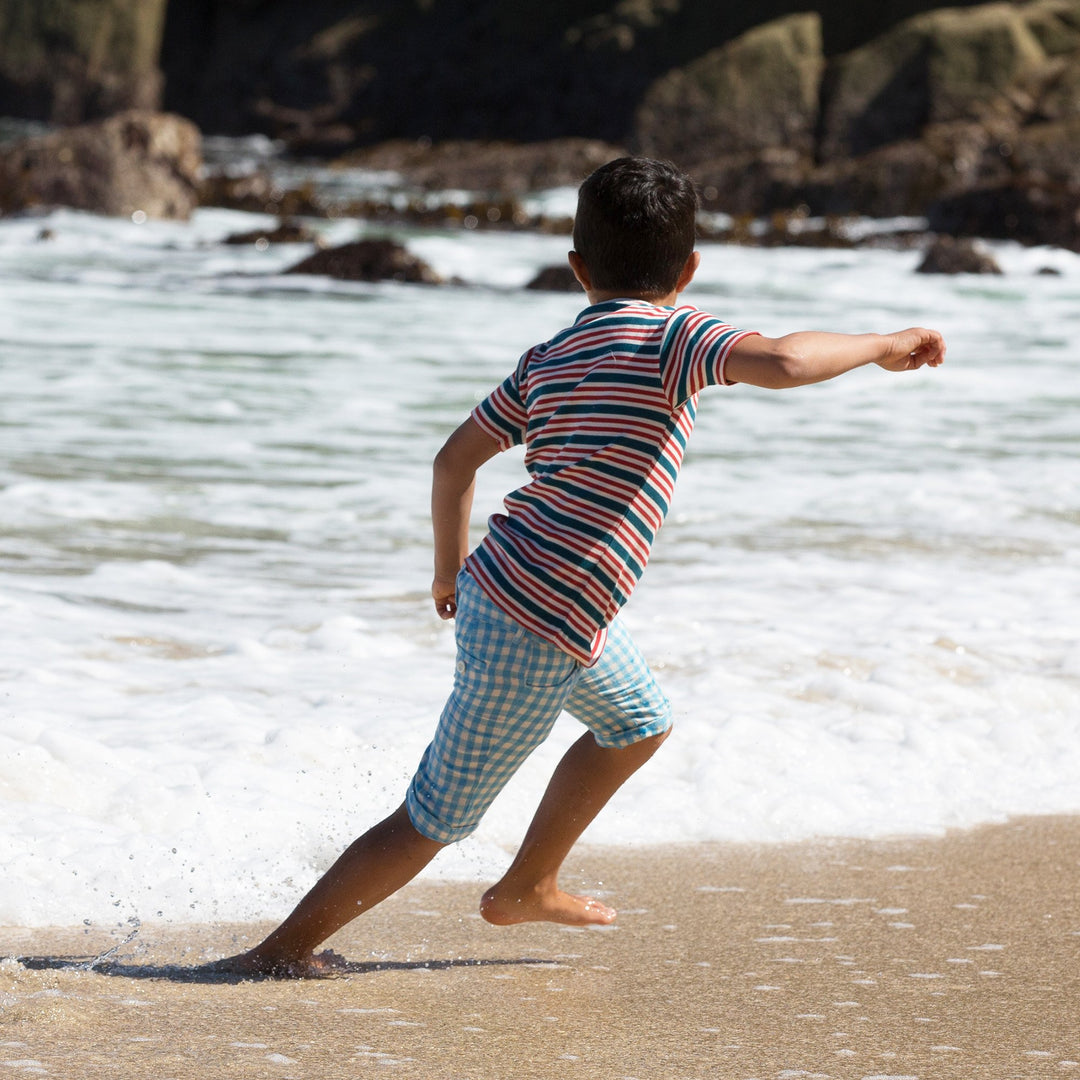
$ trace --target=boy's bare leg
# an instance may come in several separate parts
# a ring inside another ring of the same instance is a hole
[[[623,783],[648,760],[666,737],[666,732],[623,748],[600,748],[590,732],[571,746],[555,771],[518,852],[503,878],[484,894],[479,910],[487,921],[500,925],[532,921],[551,921],[573,925],[606,924],[613,921],[617,912],[593,898],[572,895],[559,890],[557,878],[563,861],[583,831]]]
[[[422,836],[414,827],[404,805],[352,843],[305,896],[286,920],[259,945],[248,952],[211,965],[215,970],[240,974],[269,974],[300,977],[319,974],[332,967],[332,957],[316,957],[313,951],[319,944],[353,919],[399,889],[419,873],[445,845]]]

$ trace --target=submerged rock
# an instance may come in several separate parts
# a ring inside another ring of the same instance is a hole
[[[223,244],[240,246],[251,244],[267,246],[276,243],[313,243],[321,245],[323,239],[314,230],[302,224],[290,221],[280,221],[274,229],[256,229],[228,235],[224,240]]]
[[[202,164],[200,131],[188,120],[169,114],[128,111],[102,121],[25,139],[0,147],[0,214],[59,205],[114,216],[142,215],[146,218],[187,219],[197,204],[199,173]]]
[[[389,239],[369,239],[349,243],[317,252],[284,272],[288,274],[306,274],[327,276],[343,280],[372,282],[386,280],[428,284],[442,284],[443,280],[428,264],[411,253],[402,245]]]
[[[916,272],[926,274],[1002,274],[1002,270],[993,257],[978,247],[973,241],[946,236],[939,236],[934,241],[926,253],[922,262],[917,268]]]

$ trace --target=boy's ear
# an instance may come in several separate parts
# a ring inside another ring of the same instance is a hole
[[[568,260],[572,270],[576,278],[586,292],[592,288],[590,275],[587,267],[582,258],[576,251],[573,250],[568,253]]]
[[[680,274],[677,286],[675,292],[682,292],[692,280],[700,266],[701,256],[700,252],[695,250],[689,256]]]

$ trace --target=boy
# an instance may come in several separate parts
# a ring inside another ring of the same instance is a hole
[[[590,302],[573,325],[525,354],[512,375],[486,398],[450,437],[435,459],[432,502],[436,565],[432,593],[439,617],[458,620],[455,687],[401,807],[353,843],[277,929],[255,949],[214,966],[221,971],[301,977],[330,971],[341,958],[312,950],[331,934],[408,882],[447,844],[467,836],[518,766],[546,736],[564,707],[589,728],[561,760],[508,872],[481,898],[481,915],[495,925],[540,920],[576,925],[611,923],[617,913],[593,898],[569,895],[558,888],[558,870],[573,844],[618,788],[652,755],[671,729],[669,704],[616,616],[644,569],[653,539],[664,518],[703,387],[743,382],[770,388],[793,387],[831,378],[872,361],[893,372],[941,364],[946,349],[939,333],[918,327],[885,336],[798,333],[775,339],[740,331],[690,306],[674,306],[700,264],[694,248],[697,196],[691,180],[668,163],[623,157],[594,172],[580,188],[570,263]],[[487,537],[469,554],[468,527],[476,470],[494,454],[524,442],[530,481],[505,499],[506,513],[492,517]]]

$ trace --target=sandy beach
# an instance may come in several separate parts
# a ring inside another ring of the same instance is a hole
[[[0,1075],[275,1078],[386,1075],[433,1078],[795,1078],[1026,1078],[1080,1075],[1080,1001],[1078,997],[1080,817],[1024,818],[936,839],[822,842],[760,847],[716,845],[618,853],[586,847],[572,854],[563,884],[601,895],[621,911],[616,927],[584,930],[536,925],[499,930],[474,915],[480,884],[416,884],[330,941],[351,960],[347,974],[332,980],[239,982],[199,976],[197,966],[255,941],[265,926],[145,925],[124,945],[129,929],[3,929],[0,936],[0,1035]],[[113,954],[88,967],[89,960],[119,945]]]

